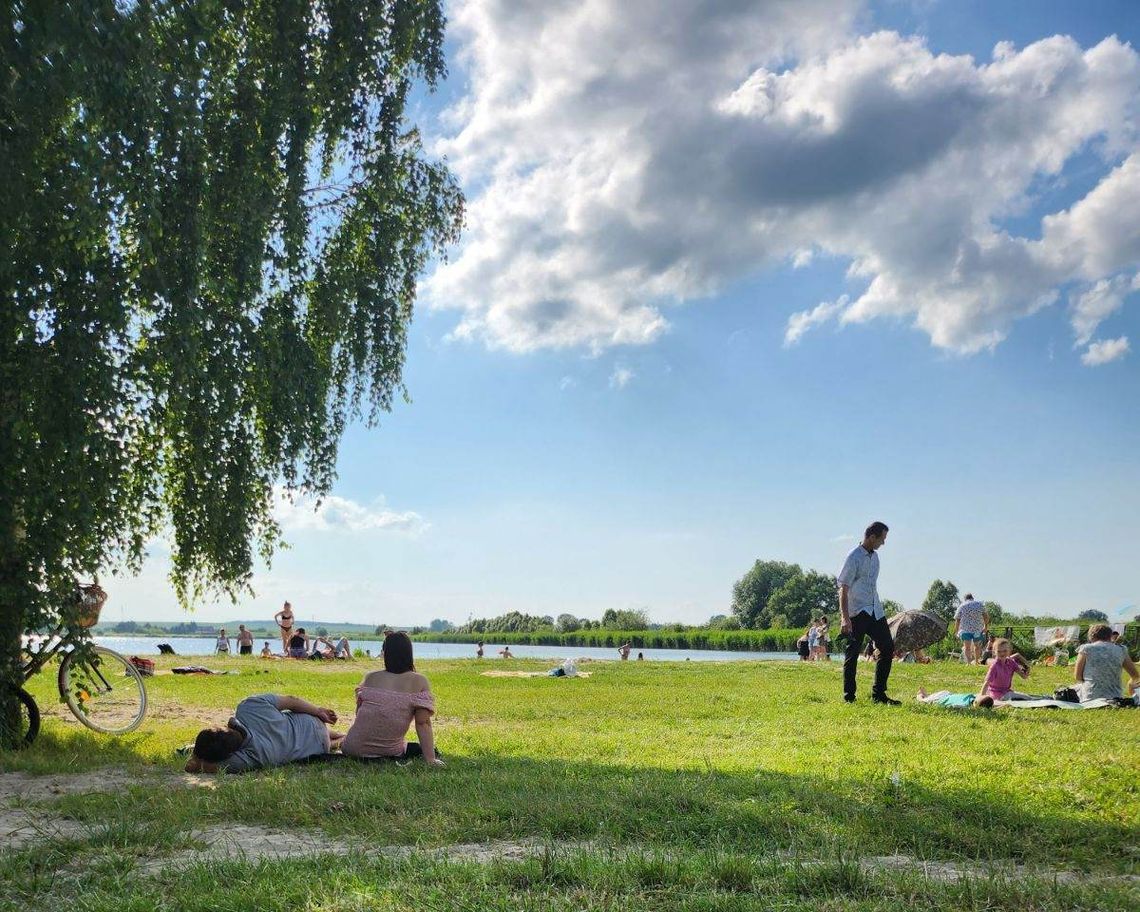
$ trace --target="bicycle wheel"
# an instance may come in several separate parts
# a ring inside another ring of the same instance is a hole
[[[69,652],[62,661],[59,672],[59,688],[61,696],[77,719],[92,730],[106,734],[125,734],[137,728],[145,715],[147,703],[145,684],[139,671],[123,656],[105,647],[91,646],[85,649]]]
[[[19,704],[19,713],[17,724],[16,736],[12,741],[17,748],[28,746],[33,742],[39,733],[40,723],[40,716],[38,707],[31,695],[20,687],[15,691]],[[8,738],[1,738],[0,742],[7,742]]]

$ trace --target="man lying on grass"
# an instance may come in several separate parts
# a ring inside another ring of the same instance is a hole
[[[186,772],[240,772],[283,765],[327,753],[339,746],[345,735],[328,729],[325,724],[335,724],[337,717],[333,709],[318,707],[300,698],[285,695],[263,694],[250,697],[241,702],[226,727],[205,729],[198,733],[191,756],[185,768]]]

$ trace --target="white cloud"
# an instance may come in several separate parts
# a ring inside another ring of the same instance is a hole
[[[378,498],[370,505],[364,505],[350,499],[333,495],[326,496],[318,505],[316,499],[306,494],[297,494],[291,498],[283,489],[277,489],[275,497],[273,515],[284,531],[339,531],[356,532],[370,530],[380,530],[408,534],[422,533],[428,526],[423,517],[412,511],[394,511],[387,508],[383,498]]]
[[[625,388],[628,384],[636,375],[633,370],[623,366],[616,366],[609,379],[610,388],[621,389]]]
[[[1003,42],[989,62],[931,52],[921,41],[886,32],[852,37],[858,3],[794,0],[726,5],[713,13],[698,0],[668,2],[456,0],[451,24],[470,78],[470,92],[453,111],[454,133],[439,144],[469,188],[468,233],[462,249],[427,282],[431,304],[460,311],[455,335],[514,350],[649,343],[667,329],[666,307],[707,296],[772,263],[806,264],[809,252],[851,260],[850,278],[866,287],[849,304],[788,325],[789,343],[827,317],[853,323],[886,317],[911,322],[942,348],[968,353],[998,345],[1016,320],[1050,303],[1068,282],[1095,283],[1140,262],[1140,167],[1135,126],[1140,120],[1140,57],[1113,37],[1085,50],[1070,38],[1052,37],[1019,50]],[[1067,159],[1092,144],[1116,167],[1082,201],[1043,220],[1040,238],[1014,235],[1000,227],[1004,219],[1024,212],[1035,189],[1058,177]]]
[[[1115,339],[1094,342],[1090,344],[1081,359],[1083,364],[1090,366],[1100,366],[1122,358],[1129,352],[1130,346],[1127,337],[1120,337]]]
[[[1088,343],[1101,323],[1122,308],[1125,297],[1132,292],[1140,289],[1140,272],[1132,276],[1120,275],[1101,280],[1078,296],[1074,296],[1072,302],[1072,323],[1076,339],[1074,347],[1080,347]]]
[[[849,304],[849,297],[844,295],[833,302],[822,302],[810,311],[804,311],[794,314],[789,318],[785,332],[784,343],[787,348],[796,344],[808,330],[815,326],[828,321],[842,312]]]
[[[565,391],[576,386],[576,382],[572,376],[563,376],[559,383],[559,391]]]

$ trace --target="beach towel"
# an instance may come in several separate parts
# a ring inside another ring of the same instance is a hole
[[[1079,710],[1090,709],[1112,708],[1117,706],[1116,701],[1109,699],[1097,699],[1081,703],[1077,703],[1046,698],[1040,699],[999,701],[995,702],[995,707],[1023,709],[1075,709]]]
[[[533,671],[483,671],[480,675],[491,677],[519,677],[523,678],[536,677],[546,677],[551,676],[549,672]],[[566,677],[589,677],[591,672],[578,671],[575,675],[571,676],[567,675],[562,675]]]

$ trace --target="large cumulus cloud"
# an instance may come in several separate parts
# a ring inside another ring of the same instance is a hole
[[[469,231],[463,248],[428,283],[432,303],[461,311],[456,334],[519,351],[551,346],[601,346],[650,342],[666,328],[668,306],[709,295],[770,264],[825,254],[848,259],[852,285],[812,310],[792,316],[785,341],[792,345],[820,323],[896,318],[912,322],[942,348],[970,352],[998,344],[1016,320],[1070,292],[1075,338],[1083,347],[1133,288],[1131,277],[1140,261],[1140,154],[1137,150],[1140,62],[1135,51],[1111,36],[1089,49],[1058,36],[1019,49],[1000,43],[989,61],[933,53],[921,40],[884,32],[855,37],[856,4],[828,2],[618,2],[533,3],[463,0],[452,11],[471,90],[452,113],[454,132],[440,144],[470,189]],[[1083,199],[1046,219],[1025,237],[1002,228],[1029,207],[1034,192],[1060,175],[1067,160],[1091,145],[1105,161],[1105,178]]]

